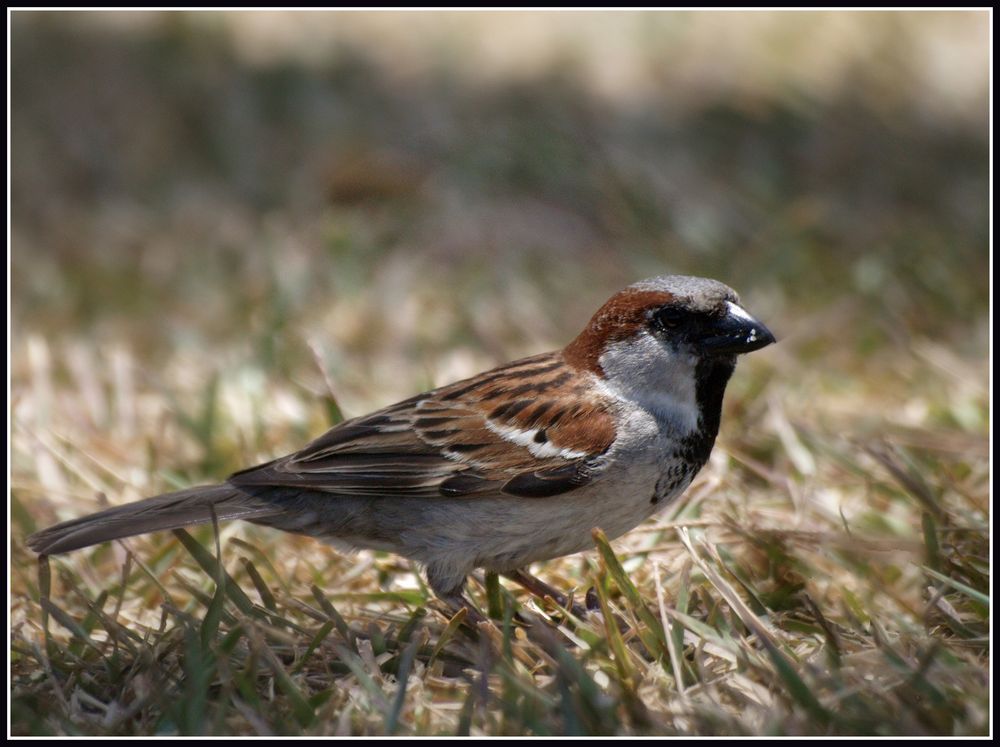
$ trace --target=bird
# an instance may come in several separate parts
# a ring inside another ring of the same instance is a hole
[[[662,275],[630,284],[602,304],[579,335],[560,350],[534,355],[412,397],[369,414],[343,421],[294,453],[234,473],[220,484],[193,487],[141,500],[54,525],[27,537],[27,545],[41,556],[55,555],[119,538],[223,520],[238,519],[312,537],[344,549],[386,550],[421,563],[433,594],[454,610],[476,611],[464,593],[468,575],[479,568],[509,577],[535,593],[564,603],[562,594],[528,572],[530,564],[591,549],[595,526],[614,540],[678,498],[710,457],[720,426],[724,393],[739,356],[775,343],[774,335],[743,307],[736,292],[720,281],[693,276]]]

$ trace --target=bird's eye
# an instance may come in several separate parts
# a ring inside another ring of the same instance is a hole
[[[654,321],[656,325],[663,329],[670,329],[678,327],[686,318],[687,314],[682,310],[675,307],[666,306],[659,309],[654,316]]]

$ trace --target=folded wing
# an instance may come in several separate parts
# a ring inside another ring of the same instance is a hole
[[[237,486],[293,486],[336,494],[427,497],[503,494],[526,497],[546,497],[571,491],[596,479],[603,471],[605,455],[616,437],[611,403],[595,395],[556,352],[517,361],[487,373],[409,399],[369,415],[341,423],[295,454],[234,474],[228,481]]]

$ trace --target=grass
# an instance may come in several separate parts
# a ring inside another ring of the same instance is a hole
[[[715,20],[675,23],[667,15],[614,49],[637,55],[633,69],[680,75],[609,99],[594,94],[572,57],[525,77],[478,79],[445,55],[410,78],[394,77],[350,44],[320,63],[285,57],[249,62],[229,34],[242,17],[164,15],[134,32],[56,14],[14,14],[12,56],[10,445],[10,732],[15,735],[985,735],[991,732],[991,520],[988,139],[975,95],[960,112],[922,86],[927,39],[953,39],[971,16],[875,14],[859,25],[823,27],[856,40],[835,55],[840,85],[807,86],[832,47],[812,44],[810,15],[794,15],[795,76],[773,61],[746,69],[748,87],[737,96],[684,79],[690,55],[724,56]],[[315,541],[239,523],[133,538],[39,561],[23,544],[31,531],[105,506],[208,481],[300,447],[336,422],[500,363],[565,344],[611,291],[662,271],[712,276],[732,284],[781,341],[742,360],[727,391],[721,434],[711,459],[681,500],[611,544],[596,530],[593,551],[536,565],[531,571],[588,606],[583,620],[488,574],[470,579],[470,596],[492,623],[476,631],[433,599],[415,564],[383,552],[346,555]]]
[[[207,481],[216,464],[233,466],[245,443],[254,443],[254,426],[235,422],[220,404],[247,375],[220,375],[214,394],[178,393],[175,412],[162,393],[126,389],[99,368],[87,370],[96,380],[59,385],[37,367],[16,406],[18,442],[34,444],[35,480],[22,471],[13,497],[12,723],[17,734],[911,734],[984,734],[989,714],[989,500],[986,438],[960,429],[923,430],[889,420],[873,437],[846,435],[857,414],[822,423],[822,406],[775,371],[796,354],[786,350],[771,361],[747,359],[738,372],[717,452],[681,502],[611,546],[596,532],[594,553],[544,563],[533,570],[580,599],[590,590],[591,614],[581,621],[518,590],[479,577],[470,590],[480,609],[493,609],[493,628],[475,631],[444,613],[411,563],[384,553],[344,556],[309,539],[236,524],[137,538],[36,563],[20,542],[31,529],[54,518],[48,480],[74,485],[58,516],[81,514],[95,494],[117,495],[136,476],[135,455],[146,452],[147,480],[188,453],[189,470]],[[323,401],[272,380],[268,396],[292,398],[318,422],[329,412]],[[105,435],[129,431],[113,402],[136,402],[138,421],[159,426],[123,441]],[[88,412],[84,391],[104,392],[105,411]],[[950,371],[971,388],[980,374],[974,369]],[[180,480],[149,484],[139,477],[138,493],[167,488]],[[60,414],[47,429],[31,420],[47,410]],[[275,454],[293,446],[293,434],[271,445]]]

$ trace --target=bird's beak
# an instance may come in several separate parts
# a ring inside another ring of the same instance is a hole
[[[759,321],[737,304],[727,301],[728,311],[724,316],[716,320],[704,331],[704,335],[699,341],[703,349],[710,355],[733,355],[747,353],[760,349],[776,341],[774,335]]]

